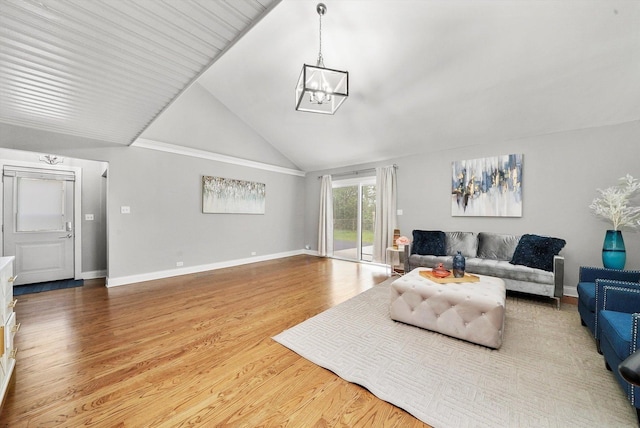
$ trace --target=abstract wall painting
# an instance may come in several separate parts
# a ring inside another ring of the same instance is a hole
[[[262,183],[240,180],[219,177],[203,176],[202,181],[202,205],[203,213],[223,213],[246,214],[265,214],[266,185]]]
[[[508,154],[499,156],[452,162],[451,216],[522,217],[522,176],[523,154]]]

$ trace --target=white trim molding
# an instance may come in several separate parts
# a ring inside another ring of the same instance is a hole
[[[304,171],[248,160],[220,154],[203,150],[197,149],[146,139],[139,138],[131,144],[131,147],[137,147],[160,151],[215,161],[269,171],[285,174],[303,177],[307,175]]]
[[[90,271],[82,272],[81,277],[81,279],[86,280],[91,279],[106,278],[107,276],[107,271],[105,270],[97,270],[95,271]]]
[[[120,277],[107,277],[105,285],[108,287],[113,287],[141,282],[167,278],[177,276],[190,274],[214,270],[276,259],[305,254],[305,250],[294,250],[296,251],[285,252],[267,255],[221,262],[203,265],[192,266],[175,269],[147,273]]]

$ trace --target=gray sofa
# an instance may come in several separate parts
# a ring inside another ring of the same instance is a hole
[[[435,268],[440,262],[448,269],[452,269],[452,258],[459,250],[466,259],[466,273],[488,275],[503,279],[508,290],[544,296],[555,299],[558,308],[563,292],[564,257],[557,254],[565,244],[564,240],[534,235],[514,235],[491,233],[425,231],[413,230],[413,243],[404,247],[405,274],[417,267]],[[434,248],[433,240],[437,241]],[[425,238],[428,242],[425,246]]]

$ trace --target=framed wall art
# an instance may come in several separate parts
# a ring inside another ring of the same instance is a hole
[[[505,217],[522,217],[522,176],[523,154],[510,154],[469,160],[456,161],[452,162],[451,216],[482,216]]]
[[[265,214],[266,185],[261,183],[220,177],[202,176],[202,207],[203,213],[224,213],[247,214]]]

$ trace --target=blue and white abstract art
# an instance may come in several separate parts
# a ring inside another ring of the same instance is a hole
[[[452,162],[451,210],[452,216],[483,216],[506,217],[522,217],[522,176],[523,154],[511,154],[507,155]]]

